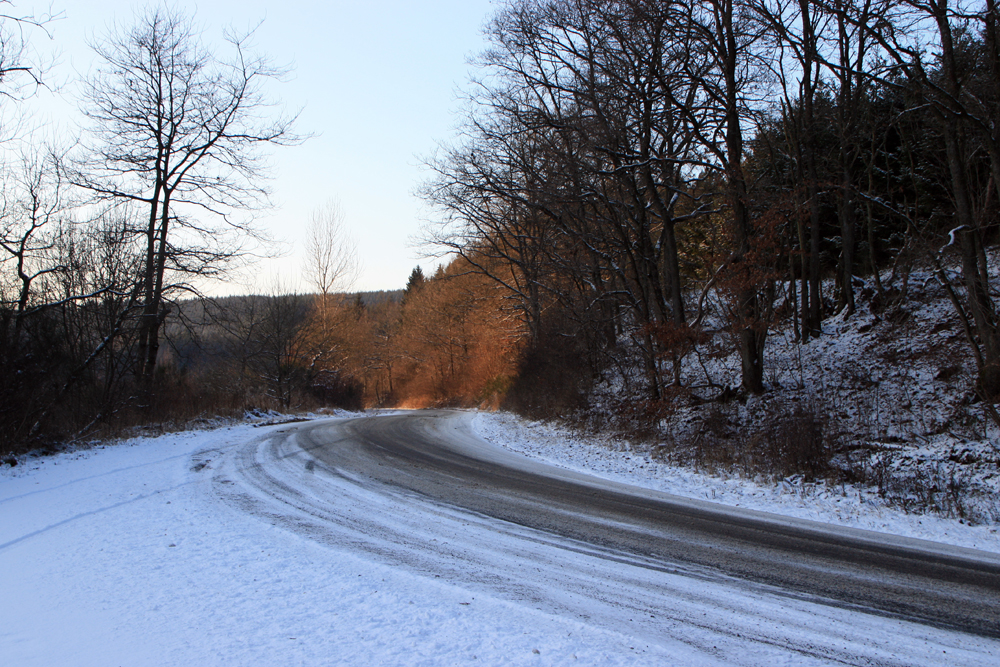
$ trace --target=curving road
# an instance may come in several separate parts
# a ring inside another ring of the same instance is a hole
[[[882,664],[936,664],[946,655],[948,664],[981,664],[985,656],[1000,656],[1000,559],[997,555],[731,508],[631,487],[540,464],[489,445],[472,435],[469,412],[425,411],[283,427],[229,454],[213,477],[217,494],[229,504],[323,544],[345,548],[463,586],[661,644],[677,641],[703,650],[709,662],[741,664],[807,663]]]

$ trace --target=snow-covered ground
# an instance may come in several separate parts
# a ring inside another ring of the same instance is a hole
[[[212,665],[345,665],[562,664],[578,660],[583,664],[640,664],[647,649],[626,635],[611,633],[500,600],[486,598],[449,583],[402,572],[343,550],[327,548],[228,508],[212,499],[208,478],[193,469],[205,454],[241,445],[265,431],[246,425],[217,430],[180,433],[26,461],[0,475],[0,664],[13,666]]]
[[[232,452],[283,427],[245,425],[143,438],[40,458],[28,458],[0,472],[0,665],[389,665],[738,664],[740,636],[734,629],[725,653],[698,637],[679,635],[655,644],[629,631],[556,614],[528,601],[513,601],[458,582],[384,564],[344,545],[309,538],[308,530],[294,531],[221,500],[206,469]],[[661,468],[655,473],[643,458],[577,440],[555,430],[484,413],[474,420],[480,433],[496,443],[562,465],[676,493],[912,535],[998,551],[997,533],[952,522],[901,516],[858,500],[853,489],[836,498],[807,498]],[[865,636],[905,631],[913,657],[901,654],[892,664],[934,663],[930,653],[942,654],[942,664],[988,664],[997,642],[871,617],[871,628],[842,639],[855,656]],[[839,633],[850,624],[850,612],[798,601],[764,612],[774,602],[755,596],[750,607],[728,613],[762,621],[779,617],[797,633]],[[805,664],[807,656],[793,653],[771,664]],[[703,591],[718,584],[691,579]],[[809,620],[809,609],[819,609],[824,618]],[[872,644],[871,655],[884,655],[885,649]],[[705,620],[725,627],[729,619]],[[810,665],[824,661],[808,655]]]

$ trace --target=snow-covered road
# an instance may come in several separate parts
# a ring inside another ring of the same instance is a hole
[[[759,583],[748,583],[710,568],[644,557],[504,521],[360,473],[348,454],[336,460],[322,454],[310,432],[323,431],[332,451],[363,452],[335,439],[349,430],[293,424],[256,429],[246,426],[135,441],[128,445],[54,457],[25,470],[21,467],[0,477],[0,654],[11,665],[136,665],[507,664],[970,664],[992,664],[1000,654],[999,641],[870,613]],[[462,435],[481,459],[510,461],[511,454]],[[468,430],[461,418],[446,428]]]

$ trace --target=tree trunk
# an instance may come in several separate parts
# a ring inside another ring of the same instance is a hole
[[[724,50],[723,67],[726,101],[726,128],[727,176],[730,193],[735,249],[734,265],[741,274],[736,292],[737,310],[741,321],[739,335],[743,388],[754,394],[763,393],[763,338],[756,329],[759,322],[759,310],[757,286],[753,283],[752,272],[745,264],[750,248],[753,229],[747,202],[747,187],[744,173],[742,169],[743,143],[736,75],[738,67],[736,36],[733,21],[733,0],[724,0],[720,3],[721,31],[720,36]]]
[[[148,226],[145,232],[146,240],[146,246],[142,280],[143,288],[143,307],[140,324],[139,333],[137,368],[137,374],[140,378],[148,399],[148,392],[151,388],[147,364],[147,360],[157,312],[154,297],[155,270],[157,254],[156,249],[157,225],[159,218],[158,212],[161,184],[158,179],[150,203],[150,214]]]
[[[981,250],[980,232],[974,212],[967,177],[962,114],[952,106],[960,100],[962,92],[956,69],[956,61],[946,0],[934,5],[935,15],[941,41],[941,66],[942,82],[947,99],[938,106],[942,132],[945,141],[946,157],[951,178],[962,261],[963,281],[965,285],[969,307],[982,350],[983,365],[979,370],[978,392],[985,400],[994,401],[1000,394],[1000,336],[995,305],[989,293],[987,268],[984,264],[985,255]]]
[[[841,183],[840,210],[840,219],[842,243],[841,268],[841,281],[840,304],[845,311],[846,316],[852,315],[855,311],[856,305],[853,285],[856,221],[853,198],[851,194],[853,185],[853,176],[849,164],[849,155],[844,160]]]

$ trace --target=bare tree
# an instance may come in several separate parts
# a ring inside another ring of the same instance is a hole
[[[190,18],[173,9],[157,7],[139,12],[131,26],[117,26],[93,46],[101,63],[85,82],[85,113],[90,122],[83,156],[71,169],[72,180],[101,198],[134,202],[148,211],[146,226],[137,231],[144,238],[145,256],[140,282],[143,308],[140,330],[140,376],[149,389],[156,366],[161,326],[169,310],[165,297],[172,285],[164,277],[169,274],[217,276],[256,233],[251,224],[237,214],[265,205],[263,146],[296,144],[302,139],[291,132],[292,119],[273,114],[273,106],[264,95],[263,84],[284,74],[265,58],[248,52],[248,35],[226,34],[231,56],[228,60],[217,57],[204,43]]]
[[[755,21],[750,6],[737,0],[709,0],[705,2],[679,2],[675,24],[677,33],[690,35],[691,52],[700,56],[684,63],[685,73],[698,88],[698,97],[711,111],[703,117],[694,114],[695,106],[681,105],[677,108],[691,120],[706,156],[705,165],[724,185],[721,199],[726,201],[732,245],[732,252],[720,271],[731,285],[740,351],[743,388],[752,393],[763,393],[763,354],[766,337],[766,318],[772,304],[763,292],[767,281],[753,256],[759,251],[760,229],[753,211],[750,188],[752,181],[745,168],[745,138],[765,100],[770,98],[770,82],[767,75],[774,55],[763,41],[766,30]]]
[[[128,389],[122,378],[132,367],[135,352],[131,340],[137,296],[133,277],[138,266],[133,222],[125,210],[98,211],[92,219],[81,219],[50,156],[23,155],[19,169],[7,167],[3,184],[4,201],[0,214],[0,379],[0,420],[9,427],[0,438],[1,446],[64,430],[70,433],[119,407],[119,396]]]
[[[821,199],[825,194],[821,186],[820,167],[822,161],[817,134],[820,122],[817,106],[823,85],[823,68],[822,37],[827,31],[831,19],[816,7],[812,0],[754,0],[748,4],[752,20],[758,22],[778,54],[773,67],[782,90],[781,112],[785,135],[790,141],[796,167],[796,177],[802,188],[803,206],[808,209],[809,218],[808,233],[799,219],[797,226],[802,262],[802,341],[821,336],[822,307],[820,250],[822,238],[821,217]]]
[[[320,292],[321,308],[325,313],[330,295],[336,291],[347,291],[357,278],[360,267],[356,243],[345,228],[343,211],[337,202],[332,200],[311,212],[306,243],[306,258],[305,271],[307,279]]]
[[[870,26],[851,16],[850,23],[880,47],[889,60],[889,72],[901,72],[919,90],[944,150],[944,161],[948,176],[947,189],[953,208],[947,242],[931,260],[938,262],[946,248],[957,247],[966,297],[964,304],[957,296],[941,263],[936,264],[938,277],[947,288],[964,327],[979,370],[977,392],[992,404],[1000,397],[1000,318],[990,278],[991,271],[987,249],[989,229],[995,223],[988,211],[1000,174],[1000,106],[996,75],[1000,70],[1000,52],[997,47],[997,11],[994,1],[967,0],[903,0],[895,5],[891,21],[879,21]],[[981,151],[988,157],[989,179],[985,186],[975,183],[976,154]],[[978,39],[970,39],[973,25],[982,31]],[[1000,423],[1000,415],[991,409],[992,418]],[[979,48],[972,48],[980,38]]]
[[[15,291],[13,333],[14,343],[19,339],[26,314],[46,300],[38,294],[40,290],[38,284],[51,274],[65,271],[66,267],[56,257],[55,251],[67,217],[64,188],[45,157],[24,156],[20,168],[4,187],[4,193],[8,198],[0,214],[0,266],[11,263],[17,286]]]
[[[0,96],[10,99],[18,99],[43,85],[43,76],[47,66],[37,58],[30,48],[26,35],[32,28],[47,34],[47,26],[52,22],[61,18],[61,14],[52,14],[51,12],[29,13],[16,12],[12,0],[0,0]]]

